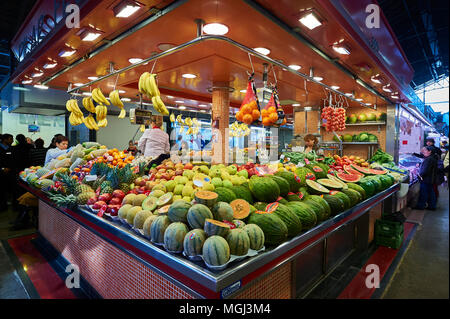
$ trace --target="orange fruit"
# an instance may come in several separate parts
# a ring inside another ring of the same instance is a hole
[[[272,106],[268,108],[268,112],[271,113],[276,113],[276,108],[273,106]]]
[[[262,120],[263,127],[264,126],[270,126],[271,124],[270,118],[268,117],[264,117]]]
[[[261,114],[263,118],[268,116],[269,113],[266,109],[262,109],[261,112]]]
[[[253,120],[258,120],[260,116],[260,112],[256,109],[255,108],[252,112],[252,116]]]
[[[258,106],[255,100],[254,100],[249,103],[249,104],[253,110],[258,109]]]
[[[271,113],[269,116],[270,121],[273,123],[274,123],[278,120],[278,116],[276,112],[275,113]]]
[[[252,112],[252,108],[249,104],[245,104],[241,109],[240,111],[245,115],[246,114],[251,114]]]
[[[239,111],[238,111],[235,116],[236,120],[237,120],[241,122],[242,122],[242,118],[243,116],[241,112]]]
[[[245,114],[243,117],[243,122],[248,125],[249,125],[253,122],[253,118],[252,115],[248,114]]]

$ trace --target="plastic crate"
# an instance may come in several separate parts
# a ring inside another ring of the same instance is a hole
[[[403,223],[392,221],[380,219],[375,220],[375,236],[380,235],[378,236],[387,237],[396,237],[403,233],[404,229],[404,227]]]
[[[395,249],[399,249],[403,241],[403,231],[402,233],[396,236],[387,237],[377,234],[375,237],[375,243],[378,245],[387,247]]]

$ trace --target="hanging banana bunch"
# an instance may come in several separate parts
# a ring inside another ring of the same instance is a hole
[[[83,97],[82,103],[83,107],[89,112],[91,113],[95,113],[95,107],[93,101],[94,100],[90,97],[85,97],[84,99]]]
[[[98,127],[106,127],[107,125],[107,107],[101,103],[97,105],[95,109],[96,118],[98,123]]]
[[[124,105],[120,98],[118,90],[114,90],[110,92],[109,97],[111,103],[121,109],[120,113],[118,116],[119,119],[121,119],[125,118],[126,114],[126,112],[124,108]]]
[[[148,98],[151,99],[153,106],[155,110],[164,115],[169,115],[169,112],[166,107],[160,96],[160,92],[157,85],[156,80],[156,74],[152,74],[148,72],[144,72],[139,78],[138,87],[140,93],[147,95]]]
[[[84,117],[82,112],[78,105],[78,103],[76,99],[69,99],[66,103],[66,109],[70,112],[69,121],[72,126],[76,126],[81,124],[84,123]]]
[[[96,103],[101,104],[110,105],[109,101],[107,100],[99,88],[94,88],[92,92],[92,97]]]
[[[230,136],[233,137],[242,137],[246,136],[250,134],[250,130],[248,126],[244,123],[240,124],[238,122],[234,122],[230,127]]]
[[[94,118],[92,114],[89,114],[88,116],[84,118],[84,123],[88,129],[93,130],[99,130],[99,127]]]

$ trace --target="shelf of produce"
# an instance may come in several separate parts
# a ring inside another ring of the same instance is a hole
[[[83,233],[100,248],[95,251],[101,255],[91,256],[87,259],[102,259],[102,266],[110,270],[121,271],[116,276],[133,279],[134,277],[126,273],[127,268],[130,272],[142,271],[141,267],[143,265],[146,273],[150,272],[151,281],[158,277],[157,287],[162,282],[170,283],[172,291],[167,293],[163,298],[176,295],[180,298],[281,298],[289,294],[288,298],[295,298],[292,294],[292,287],[279,286],[276,281],[282,278],[291,278],[291,267],[290,262],[297,258],[311,246],[329,236],[342,227],[354,221],[399,190],[400,186],[396,184],[382,192],[362,202],[348,210],[330,219],[274,248],[268,248],[263,252],[253,257],[232,264],[224,270],[216,272],[208,270],[202,262],[191,261],[179,255],[169,253],[128,229],[114,222],[83,209],[72,210],[56,206],[44,193],[31,187],[23,181],[20,185],[40,199],[39,232],[54,246],[61,246],[58,250],[61,254],[69,252],[69,256],[64,255],[70,262],[77,263],[70,257],[77,254],[78,243],[72,243],[74,234],[66,230],[72,229]],[[95,287],[101,283],[88,281],[97,275],[98,269],[88,267],[80,270],[81,276],[86,279],[104,298],[108,298],[112,288],[117,283],[108,283],[108,290]],[[267,290],[263,296],[258,285],[268,281],[277,288],[273,291]],[[121,263],[123,259],[128,259],[141,265],[132,269],[114,263]],[[141,293],[132,290],[139,288],[132,285],[125,289],[124,298]],[[120,260],[101,252],[113,249],[115,254],[123,254]],[[47,226],[46,219],[52,223],[52,218],[64,221],[57,225]],[[87,261],[85,256],[83,262]]]
[[[379,145],[379,143],[377,142],[342,142],[343,145]]]
[[[346,127],[349,126],[364,126],[381,125],[386,125],[386,122],[378,122],[366,121],[368,122],[354,123],[345,123]]]

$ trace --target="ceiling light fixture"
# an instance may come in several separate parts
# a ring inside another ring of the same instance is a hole
[[[184,101],[178,100],[176,101],[175,102],[175,103],[182,104],[184,103]]]
[[[358,98],[354,99],[357,101],[362,101],[364,99]]]
[[[314,76],[313,79],[319,82],[323,80],[323,77],[318,76]]]
[[[301,67],[300,65],[290,65],[288,66],[291,70],[292,69],[296,71],[302,68]]]
[[[203,26],[203,32],[207,34],[214,35],[224,35],[228,33],[229,29],[226,25],[218,23],[210,23]]]
[[[76,52],[76,50],[68,47],[69,48],[66,48],[60,51],[58,54],[60,57],[68,57],[72,55]]]
[[[28,84],[32,83],[32,80],[24,80],[23,79],[22,84]]]
[[[248,91],[245,89],[243,90],[238,91],[241,93],[246,93]]]
[[[270,54],[271,51],[269,49],[262,47],[256,47],[258,48],[253,48],[253,50],[263,55],[267,55]]]
[[[56,67],[57,63],[56,62],[54,63],[47,63],[42,67],[45,69],[50,69]]]
[[[378,74],[374,76],[371,76],[371,81],[378,84],[381,84],[382,82],[379,77],[379,74]]]
[[[171,99],[175,98],[172,96],[167,96],[167,98]]]
[[[113,8],[114,15],[118,18],[126,18],[132,15],[138,11],[141,7],[141,5],[135,1],[127,0],[123,0],[125,1],[121,1],[118,5]]]
[[[179,106],[180,111],[181,110],[185,110],[187,108],[184,106]]]
[[[139,58],[130,58],[128,61],[132,64],[133,64],[143,61],[143,59]]]
[[[334,51],[342,55],[349,55],[351,52],[349,48],[349,47],[344,44],[334,44],[332,47]]]
[[[40,77],[45,73],[41,72],[37,72],[35,73],[34,73],[31,75],[33,78]]]
[[[301,105],[300,103],[296,103],[292,104],[293,107],[297,107]]]
[[[202,107],[206,107],[208,106],[204,104],[200,104],[197,106]]]
[[[81,86],[85,84],[82,83],[74,83],[74,86],[78,86],[76,87]]]
[[[82,94],[86,96],[92,96],[92,93],[90,92],[83,92]]]
[[[82,39],[80,40],[85,41],[87,42],[96,40],[99,36],[101,36],[103,32],[99,30],[92,27],[82,27],[82,29],[76,34]]]
[[[42,89],[48,89],[48,86],[43,85],[39,84],[34,85],[35,88]]]
[[[99,78],[95,76],[91,76],[87,78],[92,81],[93,81],[98,79]]]
[[[312,30],[322,25],[321,19],[313,12],[310,12],[308,13],[299,19],[300,22],[309,29]]]
[[[124,102],[130,102],[131,100],[132,99],[128,98],[124,97],[126,98],[122,98],[120,99]]]
[[[330,87],[333,88],[331,89],[337,90],[341,87],[337,86],[334,85]]]
[[[187,74],[183,74],[182,77],[184,78],[193,79],[191,78],[196,78],[197,76],[193,74],[185,73]]]
[[[395,99],[399,99],[399,97],[394,95],[392,95],[391,98]]]
[[[351,93],[345,93],[346,96],[351,97],[354,95]]]

